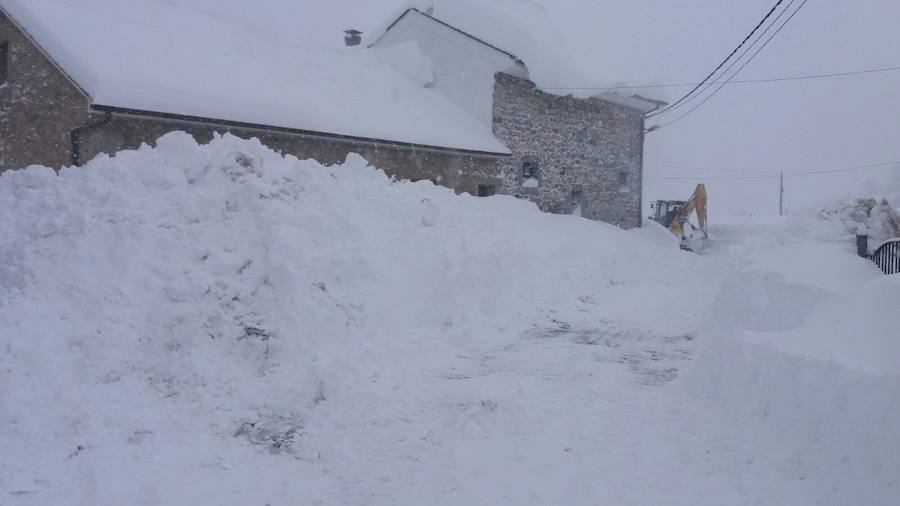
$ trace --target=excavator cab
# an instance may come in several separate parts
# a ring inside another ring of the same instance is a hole
[[[651,203],[651,210],[652,214],[649,218],[667,228],[669,228],[674,218],[687,202],[683,201],[674,201],[658,200]]]

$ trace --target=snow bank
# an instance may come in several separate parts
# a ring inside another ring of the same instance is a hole
[[[870,249],[874,248],[883,241],[900,235],[900,220],[896,206],[900,204],[900,195],[894,198],[864,198],[831,200],[805,212],[791,221],[795,230],[804,230],[807,236],[816,236],[820,238],[837,237],[844,239],[852,239],[860,230],[870,236]]]
[[[829,300],[817,307],[803,327],[786,332],[752,335],[752,339],[793,354],[824,361],[832,361],[852,370],[874,375],[900,375],[900,276],[882,276],[871,280],[847,295]]]
[[[723,246],[704,257],[683,252],[661,226],[627,231],[576,217],[544,214],[529,202],[506,196],[476,198],[433,185],[392,180],[355,155],[334,168],[279,155],[256,142],[224,135],[203,146],[176,132],[148,147],[97,158],[81,169],[30,168],[0,174],[0,496],[18,505],[222,504],[379,504],[470,503],[488,495],[496,503],[545,504],[613,502],[695,504],[698,496],[713,504],[882,504],[898,495],[900,376],[892,367],[898,284],[835,243],[821,243],[820,268],[844,270],[840,282],[819,280],[809,263],[817,243],[808,237],[793,239],[785,229],[713,233],[743,250],[742,257]],[[781,341],[761,345],[759,334]],[[786,349],[792,335],[799,349]]]
[[[854,372],[836,363],[807,360],[797,355],[783,353],[766,346],[751,345],[722,334],[707,342],[708,347],[695,359],[696,367],[686,376],[685,383],[692,394],[729,413],[735,426],[746,438],[755,440],[756,454],[746,456],[752,468],[755,461],[766,462],[776,454],[783,463],[779,472],[805,489],[810,504],[831,505],[863,504],[889,506],[900,493],[900,428],[900,375],[874,376]]]
[[[835,221],[810,212],[776,224],[724,226],[711,235],[728,244],[732,251],[717,250],[718,255],[734,254],[736,274],[716,295],[713,310],[718,316],[683,381],[689,392],[725,412],[744,437],[757,441],[758,454],[746,457],[754,468],[763,455],[777,454],[783,463],[780,472],[806,490],[810,503],[826,505],[864,504],[887,505],[900,493],[900,341],[900,278],[884,276],[870,261],[856,257],[854,242]]]
[[[672,272],[678,284],[699,278],[694,257],[675,251],[659,252],[638,235],[588,220],[540,213],[533,204],[510,197],[475,198],[424,182],[394,182],[356,156],[333,168],[278,155],[258,143],[225,136],[199,147],[190,136],[175,133],[159,139],[157,147],[98,157],[86,166],[54,172],[41,166],[3,173],[0,182],[0,369],[4,386],[0,393],[0,488],[22,504],[276,504],[299,496],[331,502],[344,490],[362,495],[366,488],[346,485],[355,472],[372,473],[375,467],[353,468],[354,458],[327,439],[355,419],[403,425],[401,412],[439,394],[410,388],[414,397],[398,396],[398,386],[446,368],[473,349],[502,348],[536,325],[606,325],[624,318],[675,333],[693,304],[672,299]],[[327,471],[335,465],[344,467],[340,478]]]

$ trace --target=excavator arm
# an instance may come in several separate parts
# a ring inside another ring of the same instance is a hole
[[[704,184],[698,184],[690,198],[681,208],[671,221],[670,230],[673,234],[682,239],[686,239],[684,228],[686,224],[689,224],[689,219],[692,213],[696,212],[699,228],[703,234],[704,238],[708,238],[707,227],[707,195]]]

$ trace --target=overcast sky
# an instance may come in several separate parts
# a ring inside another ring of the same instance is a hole
[[[721,179],[761,171],[810,171],[900,160],[900,71],[837,79],[727,86],[696,112],[676,124],[647,135],[645,199],[688,197],[695,182],[707,182],[713,216],[738,213],[772,214],[778,211],[778,179]],[[586,0],[482,0],[508,9],[533,10],[536,3],[544,9],[547,24],[561,34],[570,52],[590,75],[588,84],[696,82],[706,75],[750,30],[772,6],[775,0],[640,0],[626,1]],[[739,78],[750,79],[839,72],[900,65],[900,3],[896,0],[810,0],[788,25],[742,72]],[[341,0],[327,5],[317,0],[297,2],[297,17],[285,16],[286,26],[299,19],[298,37],[313,38],[327,44],[340,44],[340,29],[350,26],[372,27],[400,6],[401,0]],[[797,210],[829,197],[878,192],[900,167],[843,174],[785,178],[787,210]],[[666,99],[675,99],[688,88],[651,90]],[[696,171],[663,166],[659,164],[707,167],[734,172]],[[900,176],[895,176],[892,183],[900,187]]]

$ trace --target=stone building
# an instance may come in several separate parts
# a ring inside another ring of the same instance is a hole
[[[528,66],[516,56],[416,9],[407,10],[367,37],[361,49],[347,49],[308,63],[317,53],[297,43],[270,43],[260,37],[225,50],[229,65],[205,64],[195,56],[213,54],[238,29],[213,16],[190,19],[192,32],[206,33],[216,44],[205,47],[203,40],[178,40],[177,31],[161,33],[120,25],[127,12],[110,12],[108,18],[93,18],[106,37],[94,39],[84,35],[92,28],[68,21],[67,5],[43,1],[0,0],[0,170],[37,163],[54,167],[81,164],[99,154],[135,148],[173,130],[186,131],[203,143],[218,132],[258,138],[273,149],[330,164],[342,162],[349,153],[358,153],[375,166],[401,179],[426,180],[475,195],[509,194],[534,201],[543,211],[572,213],[626,227],[640,226],[644,117],[659,102],[611,94],[585,99],[542,92],[529,78]],[[131,42],[121,47],[107,47],[117,33]],[[158,16],[168,23],[167,7],[160,4]],[[285,65],[300,52],[307,61]],[[271,62],[258,56],[275,54],[286,52]],[[158,52],[137,52],[145,43]],[[105,8],[127,10],[129,1],[117,6]]]

